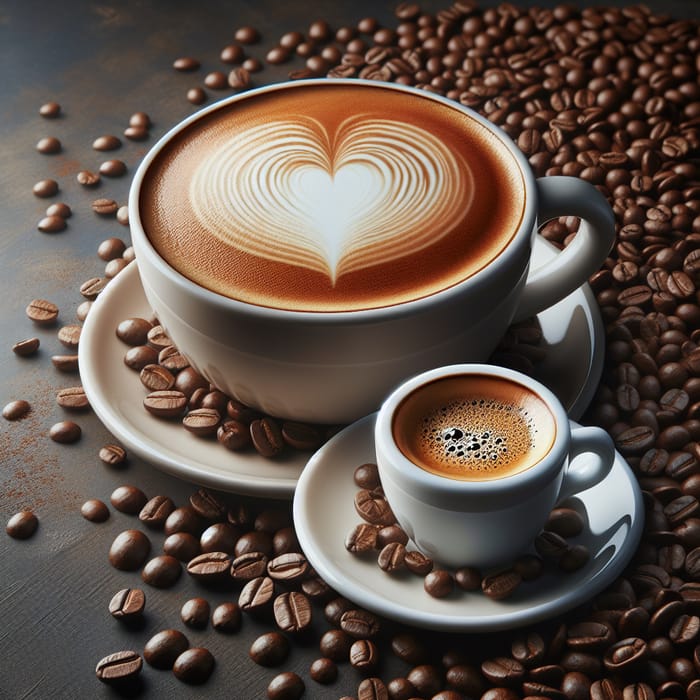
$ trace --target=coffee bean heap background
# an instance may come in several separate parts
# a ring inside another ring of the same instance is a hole
[[[129,693],[147,692],[164,666],[185,683],[215,682],[223,666],[254,679],[263,668],[269,698],[336,697],[335,682],[359,700],[413,698],[671,698],[700,698],[700,168],[700,22],[660,16],[642,7],[525,9],[509,2],[486,8],[467,0],[428,13],[410,2],[396,6],[392,23],[365,17],[341,27],[320,19],[272,38],[251,26],[239,26],[215,62],[183,53],[167,57],[184,100],[195,105],[275,79],[321,76],[391,80],[443,94],[477,110],[502,127],[525,153],[537,175],[574,174],[598,186],[616,211],[617,242],[604,268],[590,280],[606,324],[606,363],[601,385],[584,421],[606,427],[635,472],[645,495],[646,523],[641,546],[625,574],[589,604],[559,619],[523,630],[491,635],[444,635],[406,629],[375,616],[334,595],[303,564],[286,508],[199,490],[178,507],[172,495],[147,496],[131,480],[129,458],[119,444],[103,445],[98,458],[120,484],[111,494],[86,492],[71,495],[72,510],[111,532],[111,550],[72,577],[73,589],[112,563],[111,590],[99,590],[104,616],[93,658],[78,668]],[[133,256],[125,235],[115,235],[113,225],[128,226],[123,196],[111,192],[150,146],[154,96],[144,95],[115,133],[89,135],[94,160],[66,161],[60,172],[39,173],[27,199],[50,204],[28,229],[60,246],[61,237],[71,235],[72,214],[95,217],[95,229],[111,231],[97,250],[105,269],[52,271],[60,280],[69,277],[81,302],[72,321],[50,299],[50,284],[25,300],[27,326],[5,342],[22,361],[47,366],[41,345],[56,334],[60,351],[50,355],[51,371],[66,374],[72,384],[55,392],[62,419],[51,425],[44,404],[53,400],[47,388],[39,404],[20,395],[6,397],[4,444],[6,454],[18,460],[34,446],[38,432],[62,444],[56,461],[28,476],[18,468],[6,483],[7,533],[29,547],[41,537],[62,537],[42,515],[43,498],[32,499],[28,479],[43,479],[60,489],[60,462],[71,460],[71,443],[84,441],[79,412],[88,409],[76,375],[80,327],[93,301]],[[67,134],[71,111],[47,95],[40,108],[42,132],[35,134],[37,158],[60,158],[76,147]],[[528,371],[541,359],[535,327],[513,333],[495,359]],[[542,233],[557,246],[566,245],[577,222],[562,218],[546,225]],[[231,658],[221,640],[255,631],[248,658]],[[317,660],[302,667],[299,659],[311,648]],[[115,96],[114,112],[126,113]],[[77,635],[81,620],[70,620]],[[73,192],[71,204],[58,200]]]

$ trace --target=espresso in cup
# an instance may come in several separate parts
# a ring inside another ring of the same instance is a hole
[[[184,276],[212,292],[250,304],[293,311],[348,311],[381,308],[423,298],[459,284],[487,266],[507,248],[521,224],[526,201],[524,177],[512,153],[494,133],[455,105],[395,89],[345,82],[260,93],[216,110],[179,131],[160,151],[143,179],[140,202],[141,221],[153,246],[166,262]]]
[[[415,465],[436,475],[464,481],[482,481],[504,478],[527,470],[540,462],[552,447],[556,434],[555,418],[541,397],[526,386],[501,377],[473,374],[448,377],[424,385],[404,399],[394,414],[392,429],[395,441],[402,453]]]

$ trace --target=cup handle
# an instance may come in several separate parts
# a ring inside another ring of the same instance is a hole
[[[517,309],[514,320],[519,321],[526,319],[555,304],[574,291],[601,267],[613,245],[615,237],[614,214],[605,197],[591,184],[578,178],[565,176],[547,176],[536,180],[539,200],[538,222],[540,226],[547,221],[562,216],[576,216],[581,218],[579,231],[570,244],[552,260],[530,272]]]
[[[561,501],[577,493],[594,486],[607,476],[613,465],[615,457],[615,449],[612,439],[603,429],[595,427],[572,427],[568,466],[564,475],[558,498]]]

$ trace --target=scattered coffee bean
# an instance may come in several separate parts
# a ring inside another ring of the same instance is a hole
[[[252,44],[257,43],[260,39],[260,34],[253,26],[242,26],[235,31],[234,38],[237,42],[244,44]]]
[[[36,150],[43,154],[54,154],[59,153],[62,149],[62,144],[58,138],[51,136],[40,138],[36,145]]]
[[[424,590],[431,596],[437,598],[443,598],[449,595],[453,592],[455,584],[454,576],[448,571],[444,569],[433,569],[425,576],[424,583]]]
[[[481,585],[482,590],[487,597],[496,600],[502,600],[511,596],[522,582],[522,577],[514,570],[511,569],[488,575],[483,578]]]
[[[66,347],[73,350],[78,348],[80,337],[82,330],[81,326],[74,324],[70,324],[60,328],[57,334],[58,340]]]
[[[198,647],[188,649],[180,654],[175,661],[173,668],[174,675],[180,680],[189,684],[201,684],[207,681],[213,672],[215,664],[215,660],[209,649]]]
[[[250,432],[252,443],[255,448],[262,456],[270,458],[278,455],[284,450],[284,441],[281,430],[276,421],[270,418],[261,418],[253,421],[250,425]]]
[[[138,516],[140,521],[150,527],[157,529],[162,529],[168,517],[175,508],[175,504],[170,497],[161,495],[153,497],[146,502],[141,509]]]
[[[59,390],[56,395],[56,401],[59,406],[67,410],[81,411],[89,408],[90,404],[84,390],[80,385],[76,387],[67,387]]]
[[[123,513],[133,515],[137,515],[146,504],[148,500],[144,492],[140,489],[131,485],[123,485],[116,488],[112,493],[110,497],[110,502],[115,509]]]
[[[52,217],[53,216],[58,216],[64,219],[71,218],[72,212],[70,206],[65,203],[61,202],[55,202],[48,206],[46,210],[46,216]]]
[[[102,462],[110,466],[120,466],[125,463],[127,456],[126,450],[121,446],[114,444],[109,444],[100,448],[98,455]]]
[[[304,693],[305,689],[305,685],[301,677],[294,672],[288,671],[279,674],[272,679],[267,688],[267,697],[271,700],[298,700]]]
[[[227,513],[227,507],[213,492],[202,487],[190,496],[190,504],[193,510],[203,519],[212,522],[219,522],[225,520]]]
[[[249,657],[256,663],[262,666],[271,667],[278,666],[286,660],[289,654],[290,646],[288,639],[282,633],[273,631],[260,635],[252,644],[249,650]]]
[[[103,216],[111,216],[115,214],[119,207],[119,206],[115,200],[107,198],[98,198],[93,201],[91,207],[96,214]]]
[[[76,373],[79,368],[79,356],[76,354],[62,354],[58,355],[52,355],[51,360],[52,364],[58,371],[66,373]]]
[[[240,630],[242,622],[242,616],[240,606],[233,602],[224,602],[217,606],[213,611],[211,620],[213,628],[220,632],[229,633],[234,633]]]
[[[38,519],[32,510],[24,510],[16,513],[9,519],[6,525],[6,533],[14,539],[28,539],[35,533],[38,527]]]
[[[62,217],[56,215],[43,217],[38,223],[36,228],[43,233],[57,233],[66,229],[67,225],[66,220]]]
[[[109,559],[110,563],[114,568],[125,571],[133,571],[138,569],[143,565],[147,558],[151,548],[151,543],[147,536],[139,530],[129,529],[117,535],[112,544],[109,551]]]
[[[185,602],[182,606],[180,616],[183,623],[189,627],[196,629],[205,629],[209,621],[210,607],[208,601],[200,597],[196,597]]]
[[[127,166],[122,160],[116,159],[110,159],[100,164],[99,169],[100,174],[111,178],[123,176],[127,171]]]
[[[206,92],[200,87],[195,87],[189,89],[186,94],[187,100],[192,104],[197,105],[201,105],[206,101],[207,97]]]
[[[39,114],[43,117],[49,119],[54,119],[58,117],[61,113],[61,107],[59,103],[52,101],[41,105],[39,109]]]
[[[110,601],[108,608],[111,615],[117,619],[130,620],[141,616],[145,608],[146,597],[143,591],[138,588],[126,588],[117,592]]]
[[[90,499],[85,501],[81,507],[81,514],[86,520],[97,523],[104,522],[109,519],[109,510],[105,503],[98,499]]]
[[[273,612],[275,620],[278,626],[283,632],[296,633],[302,632],[310,626],[312,619],[312,610],[310,602],[307,596],[300,592],[292,591],[283,593],[275,598],[273,606]]]
[[[370,639],[376,636],[380,629],[380,621],[374,614],[368,611],[360,609],[349,609],[340,615],[339,625],[342,630],[352,637],[358,639]]]
[[[40,339],[35,337],[15,342],[12,347],[12,351],[17,355],[21,357],[28,357],[34,355],[38,350],[40,346]]]
[[[186,563],[200,554],[201,550],[198,539],[192,534],[184,532],[178,532],[167,536],[163,544],[163,551],[181,561]]]
[[[182,572],[180,561],[176,558],[167,554],[163,554],[155,557],[148,561],[143,568],[141,576],[144,582],[156,588],[171,588],[179,579]]]
[[[189,641],[185,635],[178,630],[172,629],[167,629],[156,633],[145,643],[143,654],[144,658],[149,665],[155,668],[167,670],[172,669],[176,660],[183,652],[189,648]]]
[[[119,686],[133,680],[140,674],[142,667],[142,659],[140,655],[133,651],[129,650],[124,650],[109,655],[103,658],[97,663],[95,671],[97,678],[104,683]]]
[[[55,304],[49,301],[41,299],[34,299],[26,308],[26,314],[29,319],[40,325],[49,325],[54,323],[58,317],[59,309]]]
[[[196,579],[205,583],[214,583],[226,580],[228,577],[231,561],[231,556],[224,552],[210,552],[203,553],[190,560],[186,567],[189,575]]]
[[[55,442],[63,444],[68,444],[76,442],[81,438],[82,430],[78,424],[69,420],[63,420],[65,421],[60,421],[51,426],[49,433],[49,437]]]
[[[110,281],[106,278],[93,277],[87,280],[81,285],[79,290],[83,297],[89,300],[94,300],[105,288]]]
[[[31,410],[31,406],[29,402],[22,399],[18,399],[10,402],[3,407],[2,414],[5,419],[9,421],[17,421],[27,416]]]
[[[76,178],[78,183],[83,186],[90,188],[98,186],[101,180],[100,175],[101,174],[86,170],[82,170],[78,172]]]

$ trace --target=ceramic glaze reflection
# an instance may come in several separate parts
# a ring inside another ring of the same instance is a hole
[[[233,135],[196,169],[190,188],[190,198],[196,215],[202,226],[227,244],[270,261],[305,267],[327,275],[333,284],[343,274],[415,253],[439,240],[453,228],[465,207],[469,207],[474,192],[472,171],[438,139],[425,130],[403,122],[376,119],[362,114],[345,119],[334,132],[328,131],[320,121],[303,117],[258,125]]]

